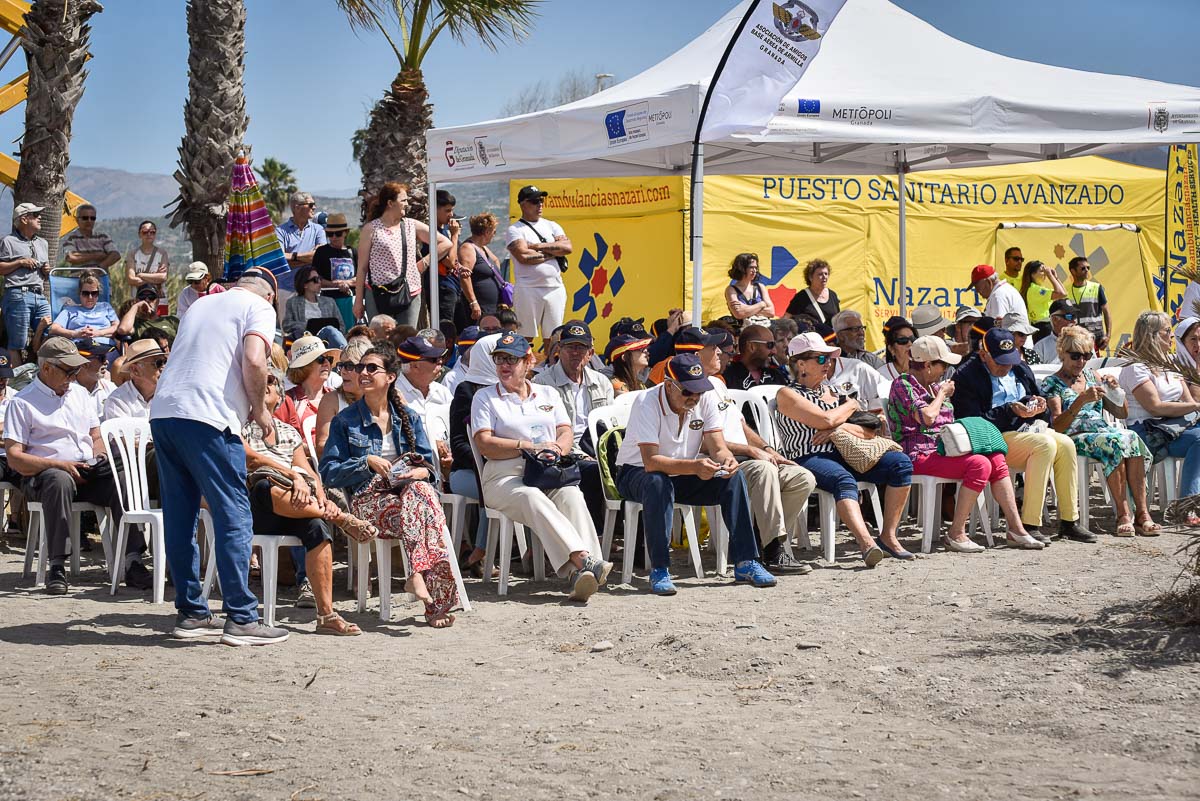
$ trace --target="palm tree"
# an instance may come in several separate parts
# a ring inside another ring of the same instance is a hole
[[[48,242],[50,264],[56,264],[66,188],[66,176],[74,111],[82,95],[87,74],[85,63],[89,57],[90,18],[104,8],[93,0],[36,0],[26,14],[20,37],[27,55],[29,79],[25,113],[25,130],[20,149],[21,164],[14,189],[14,203],[32,202],[45,207],[41,234]]]
[[[298,190],[294,171],[289,165],[273,158],[269,157],[263,160],[261,167],[255,169],[262,182],[261,189],[264,197],[264,201],[273,218],[277,223],[282,221],[284,211],[289,208],[288,203],[290,195]]]
[[[185,225],[192,245],[193,259],[204,262],[215,274],[220,274],[224,248],[225,220],[232,168],[248,124],[243,86],[246,10],[243,0],[188,0],[187,21],[189,44],[189,95],[184,108],[185,133],[179,148],[179,162],[175,177],[181,188],[170,218],[171,227]]]
[[[495,51],[505,41],[525,38],[542,0],[335,0],[356,30],[378,30],[392,47],[400,66],[399,73],[373,108],[361,142],[360,162],[363,189],[373,193],[389,179],[409,184],[410,214],[420,220],[426,215],[427,190],[425,133],[432,125],[432,111],[421,66],[433,42],[445,30],[459,43],[481,44]],[[400,30],[394,37],[387,27],[394,22]]]

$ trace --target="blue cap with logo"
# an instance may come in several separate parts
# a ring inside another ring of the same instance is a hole
[[[693,354],[682,354],[671,358],[665,370],[665,376],[675,381],[684,389],[694,394],[700,394],[714,388],[711,380],[705,376],[704,371],[697,356]]]
[[[525,338],[519,335],[511,333],[505,333],[500,337],[492,354],[501,353],[507,354],[519,357],[524,357],[530,353],[530,344]]]
[[[1016,365],[1022,361],[1021,353],[1017,348],[1012,333],[1006,329],[1000,328],[991,328],[984,337],[984,343],[988,352],[997,363],[1003,365]]]

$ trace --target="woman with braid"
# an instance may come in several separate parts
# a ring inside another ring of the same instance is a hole
[[[382,345],[366,352],[345,379],[357,381],[364,395],[333,418],[319,468],[326,485],[345,488],[353,514],[375,525],[384,539],[400,539],[412,571],[404,588],[424,602],[426,622],[437,629],[451,626],[455,619],[449,612],[460,604],[460,600],[442,535],[446,522],[434,484],[433,453],[421,419],[407,409],[394,386],[400,369],[394,349]]]

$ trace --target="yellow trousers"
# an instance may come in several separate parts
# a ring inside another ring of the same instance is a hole
[[[1008,446],[1007,463],[1012,470],[1025,472],[1024,495],[1021,512],[1022,522],[1026,525],[1040,526],[1046,501],[1047,486],[1052,472],[1059,511],[1059,520],[1068,522],[1078,520],[1078,467],[1075,445],[1069,436],[1050,430],[1039,433],[1019,432],[1005,432],[1003,437]]]

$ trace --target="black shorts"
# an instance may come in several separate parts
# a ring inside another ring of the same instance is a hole
[[[297,537],[307,551],[313,550],[325,542],[333,542],[329,526],[322,520],[314,518],[302,519],[283,517],[273,511],[270,492],[272,485],[270,481],[264,479],[256,483],[250,493],[250,502],[255,533],[265,535],[280,535]]]

